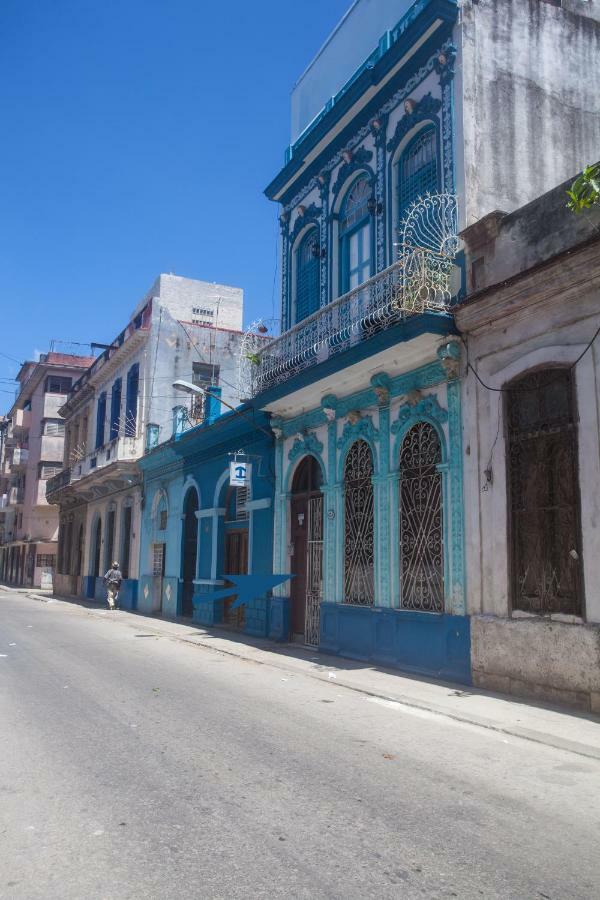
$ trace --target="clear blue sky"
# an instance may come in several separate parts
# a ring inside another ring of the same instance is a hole
[[[289,96],[292,85],[350,4],[350,0],[264,0],[209,3],[197,0],[4,0],[0,5],[0,276],[1,282],[0,351],[19,360],[48,349],[51,338],[107,342],[113,338],[160,271],[242,286],[246,293],[246,322],[259,313],[271,315],[277,232],[277,206],[264,198],[263,189],[281,167],[289,136]],[[0,356],[0,379],[15,377],[17,365]],[[1,393],[0,411],[10,406],[10,395]],[[2,380],[0,391],[12,388]]]

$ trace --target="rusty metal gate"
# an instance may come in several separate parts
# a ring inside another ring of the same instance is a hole
[[[514,609],[540,614],[561,613],[581,616],[582,602],[577,464],[577,436],[570,369],[552,369],[528,374],[510,386],[507,396],[509,510],[510,516],[512,604]]]
[[[318,647],[320,634],[320,606],[322,598],[323,574],[323,495],[308,498],[308,522],[306,579],[305,644]]]

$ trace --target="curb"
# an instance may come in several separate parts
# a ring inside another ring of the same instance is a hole
[[[336,670],[335,686],[349,690],[365,697],[382,700],[418,710],[466,724],[551,747],[591,759],[600,760],[600,747],[559,737],[550,733],[517,726],[506,726],[492,719],[466,712],[457,712],[432,703],[422,701],[400,694],[373,690],[347,680]],[[328,672],[310,670],[303,671],[285,663],[285,658],[276,656],[267,660],[259,659],[241,651],[237,645],[231,648],[217,647],[197,636],[193,639],[184,635],[165,632],[146,622],[146,617],[142,616],[145,630],[158,636],[256,664],[298,674],[328,684],[332,683]],[[89,615],[106,620],[100,609],[87,607],[71,598],[53,595],[45,597],[21,591],[27,598],[47,603],[52,600],[77,607]],[[125,621],[122,623],[132,628],[141,626]],[[267,649],[257,647],[258,652],[274,652]],[[499,695],[499,699],[511,700],[512,698]],[[127,609],[122,612],[131,613]]]

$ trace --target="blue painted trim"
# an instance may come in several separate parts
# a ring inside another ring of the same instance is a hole
[[[471,685],[470,620],[468,616],[438,615],[379,608],[367,608],[327,602],[321,604],[321,623],[320,650],[325,652],[400,669],[407,672]]]
[[[288,597],[275,596],[270,598],[269,611],[268,637],[272,640],[280,642],[285,642],[289,640],[290,630],[290,601]]]
[[[398,75],[404,83],[409,72],[417,71],[430,54],[433,46],[440,42],[440,32],[447,38],[457,17],[457,7],[454,0],[428,0],[428,6],[410,27],[405,30],[372,68],[366,68],[331,108],[314,125],[311,130],[294,145],[294,153],[289,161],[264,191],[268,199],[278,199],[283,203],[287,203],[295,191],[296,176],[302,174],[304,179],[313,177],[322,166],[322,153],[318,155],[308,168],[302,171],[306,155],[320,143],[343,117],[348,113],[365,92],[380,83],[435,22],[441,19],[441,24],[425,42],[421,48],[393,78],[392,82],[396,82]],[[344,147],[352,130],[356,129],[357,120],[368,122],[376,113],[381,101],[377,93],[353,120],[349,127],[344,128],[336,138],[335,148]],[[290,182],[292,182],[279,199],[277,194]],[[327,146],[327,153],[331,155],[333,144]]]

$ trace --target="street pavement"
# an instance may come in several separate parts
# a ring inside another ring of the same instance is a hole
[[[152,620],[116,612],[98,616],[72,604],[43,603],[20,594],[1,592],[0,597],[0,899],[119,900],[126,898],[425,898],[514,898],[564,900],[600,897],[600,759],[389,700],[287,669],[186,642],[154,629]],[[536,717],[536,708],[520,705],[521,721]]]

